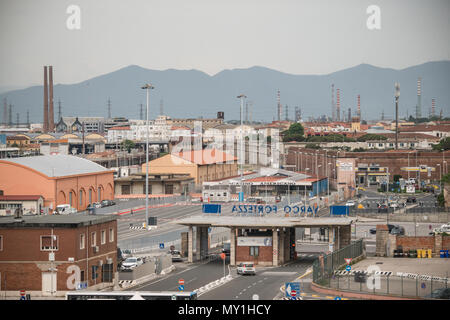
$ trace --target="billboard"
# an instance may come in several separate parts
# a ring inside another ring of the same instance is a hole
[[[237,245],[240,246],[272,246],[272,237],[238,237],[237,240]]]

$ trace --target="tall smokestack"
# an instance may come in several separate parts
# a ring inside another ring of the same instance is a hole
[[[48,126],[49,131],[53,132],[54,130],[55,125],[54,124],[54,115],[53,96],[53,81],[52,66],[49,66],[49,101]]]
[[[417,94],[418,100],[416,108],[416,119],[418,119],[422,117],[421,110],[421,77],[419,77],[417,81]]]
[[[3,123],[5,127],[7,126],[8,122],[7,118],[8,118],[7,100],[5,97],[3,100],[4,104],[3,111]]]
[[[282,119],[282,108],[280,100],[280,90],[278,90],[277,93],[277,113],[278,121],[281,121]]]
[[[331,85],[332,91],[331,100],[332,116],[332,121],[336,121],[336,112],[334,100],[334,84]]]
[[[432,102],[431,113],[432,117],[435,117],[436,113],[435,112],[435,100],[433,97]]]
[[[360,95],[358,95],[357,98],[357,115],[360,119],[361,118],[361,114],[360,103]]]
[[[340,90],[338,87],[337,92],[337,98],[336,109],[337,119],[335,120],[340,121]]]
[[[48,132],[48,91],[47,72],[47,66],[44,66],[44,109],[43,129],[43,132]]]

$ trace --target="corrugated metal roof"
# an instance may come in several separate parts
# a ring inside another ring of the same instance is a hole
[[[7,162],[16,163],[28,167],[44,174],[49,177],[56,177],[101,172],[109,171],[108,169],[89,160],[75,156],[65,155],[50,155],[48,156],[22,157],[10,159],[1,159],[0,162]]]

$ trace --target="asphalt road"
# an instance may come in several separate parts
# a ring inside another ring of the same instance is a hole
[[[272,300],[279,295],[281,286],[288,282],[292,281],[306,272],[318,254],[311,254],[311,257],[305,257],[287,265],[279,267],[256,267],[256,275],[233,275],[233,280],[211,291],[205,293],[199,297],[199,300],[252,300],[254,295],[258,295],[259,300]]]

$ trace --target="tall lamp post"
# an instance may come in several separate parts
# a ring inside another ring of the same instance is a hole
[[[148,229],[149,228],[148,223],[148,203],[149,199],[148,201],[149,171],[149,90],[154,88],[152,85],[148,83],[141,87],[141,88],[146,90],[147,103],[146,108],[146,187],[145,208],[146,206],[145,213],[145,225]]]
[[[240,114],[241,122],[240,120],[241,126],[241,145],[240,149],[241,159],[241,187],[242,203],[244,200],[243,179],[243,165],[245,161],[244,147],[243,130],[243,109],[244,99],[247,98],[243,93],[236,97],[239,98],[241,103],[240,104]]]
[[[395,83],[395,111],[396,117],[395,122],[396,120],[396,126],[395,143],[395,149],[398,150],[398,102],[400,94],[400,87],[399,83]]]

